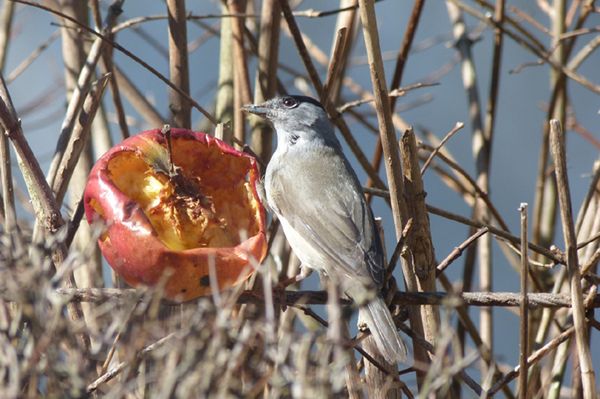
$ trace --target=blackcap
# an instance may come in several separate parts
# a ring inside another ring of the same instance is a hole
[[[323,273],[358,305],[361,318],[366,321],[379,349],[389,363],[406,361],[406,347],[398,333],[389,310],[380,293],[385,273],[382,245],[376,229],[372,213],[365,199],[362,188],[356,175],[343,153],[340,143],[335,136],[333,127],[322,105],[315,99],[304,96],[285,96],[272,99],[260,105],[247,105],[242,108],[246,111],[265,118],[273,124],[277,134],[277,147],[267,167],[264,185],[268,205],[277,216],[291,247],[304,266]]]

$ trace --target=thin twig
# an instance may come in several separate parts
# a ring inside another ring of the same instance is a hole
[[[536,20],[526,12],[513,5],[510,7],[510,11],[522,19],[530,24],[535,28],[541,32],[549,36],[552,34],[546,27]]]
[[[93,382],[87,386],[87,393],[91,393],[97,390],[99,386],[109,381],[121,373],[129,365],[129,362],[122,362],[101,376]],[[148,354],[154,350],[162,346],[167,342],[176,336],[174,332],[147,346],[140,351],[136,355],[136,362],[142,359]]]
[[[293,15],[298,17],[315,18],[319,18],[334,15],[340,13],[357,9],[359,5],[353,5],[345,7],[341,7],[337,9],[322,11],[312,9],[293,11]],[[375,0],[375,2],[382,1],[380,0]]]
[[[7,84],[10,84],[28,68],[60,35],[60,31],[56,30],[41,44],[34,50],[10,72],[7,76],[6,80]]]
[[[113,56],[114,52],[111,47],[106,47],[103,52],[102,57],[102,70],[104,74],[109,73],[113,76],[109,81],[110,90],[116,114],[117,114],[117,119],[121,132],[122,139],[126,139],[130,136],[129,129],[127,122],[127,117],[123,105],[120,93],[120,86],[117,80],[114,76],[114,63]],[[95,19],[100,19],[99,11],[98,0],[91,3],[94,5],[93,9],[94,11]],[[110,32],[107,30],[109,39],[114,41],[114,33]]]
[[[438,86],[440,84],[436,82],[432,82],[430,83],[418,83],[412,84],[407,86],[394,89],[392,91],[388,92],[388,96],[390,99],[404,96],[409,91],[422,88]],[[358,106],[369,103],[373,103],[375,101],[374,98],[363,98],[348,102],[336,108],[339,113],[344,113],[349,111]]]
[[[383,280],[387,281],[389,277],[392,273],[395,267],[403,249],[405,245],[405,241],[412,227],[413,221],[411,217],[406,223],[403,229],[402,234],[395,247],[393,251],[387,266],[386,271],[386,278]]]
[[[554,338],[527,358],[527,362],[528,366],[532,366],[552,351],[559,345],[568,339],[569,339],[575,330],[575,326],[572,326]],[[492,396],[506,385],[519,376],[520,372],[520,366],[516,366],[515,368],[505,375],[502,379],[498,381],[486,392],[488,396]]]
[[[527,395],[527,391],[528,365],[527,360],[529,353],[529,347],[528,343],[529,339],[528,306],[528,274],[529,267],[528,263],[527,236],[527,203],[522,203],[519,208],[521,225],[521,260],[520,281],[521,285],[520,310],[520,344],[519,363],[521,372],[519,376],[519,395],[520,399],[526,399]]]
[[[464,127],[464,123],[458,121],[453,128],[447,133],[441,141],[430,154],[426,161],[423,164],[421,168],[421,175],[423,175],[431,162],[436,155],[448,140],[456,133]]]
[[[441,152],[438,152],[437,157],[453,169],[453,171],[460,177],[462,177],[461,181],[466,182],[473,189],[475,193],[471,195],[475,198],[477,198],[483,201],[487,207],[491,215],[502,229],[508,231],[508,227],[506,223],[495,206],[491,201],[486,191],[482,189],[472,177],[459,164],[452,160]],[[436,149],[421,142],[420,147],[432,152]]]
[[[340,8],[349,7],[355,7],[347,12],[338,14],[335,25],[335,33],[343,28],[346,29],[345,39],[343,43],[344,51],[339,54],[339,58],[335,60],[336,44],[334,36],[334,43],[330,52],[330,60],[338,63],[339,65],[337,76],[334,77],[330,83],[326,83],[329,93],[328,97],[330,102],[335,105],[338,105],[340,101],[341,90],[343,86],[343,82],[347,76],[350,58],[354,45],[353,41],[356,39],[358,31],[358,0],[339,0]]]
[[[486,227],[493,234],[505,240],[514,245],[519,245],[520,241],[519,237],[515,236],[504,230],[499,229],[492,225],[469,219],[464,217],[431,205],[427,205],[427,208],[430,213],[452,220],[456,221],[460,223],[478,228]],[[558,254],[548,249],[531,242],[529,242],[528,247],[535,252],[543,255],[557,264],[565,264],[565,260]]]
[[[448,266],[462,255],[462,252],[472,244],[483,235],[489,232],[488,227],[484,227],[479,229],[472,235],[464,241],[457,247],[441,262],[437,265],[436,270],[437,268],[436,274],[438,275],[444,271]]]

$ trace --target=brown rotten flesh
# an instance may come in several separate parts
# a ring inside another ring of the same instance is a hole
[[[210,268],[214,264],[214,274],[219,288],[224,289],[244,280],[264,257],[266,252],[265,215],[256,190],[258,168],[254,159],[205,134],[179,129],[171,129],[170,147],[165,136],[158,130],[147,131],[130,138],[112,149],[97,162],[90,175],[85,195],[86,216],[90,222],[100,218],[107,226],[99,241],[100,247],[110,266],[131,285],[156,285],[162,278],[166,279],[165,294],[169,299],[186,300],[211,293]]]

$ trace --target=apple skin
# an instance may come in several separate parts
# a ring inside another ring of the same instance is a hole
[[[215,175],[207,175],[208,184],[235,183],[235,179],[245,179],[249,184],[251,201],[256,201],[249,212],[257,219],[248,221],[256,232],[234,246],[179,249],[169,248],[162,240],[140,204],[120,190],[113,180],[114,172],[108,169],[111,161],[124,152],[132,152],[142,158],[148,158],[148,141],[158,143],[166,149],[166,139],[159,129],[146,131],[127,139],[104,154],[92,168],[84,194],[84,203],[86,218],[90,224],[102,221],[105,229],[98,241],[100,249],[110,266],[131,286],[145,285],[153,286],[165,279],[164,294],[166,298],[176,301],[185,301],[211,294],[209,264],[213,260],[219,289],[226,289],[246,279],[265,257],[267,249],[265,211],[261,204],[256,185],[260,175],[255,159],[204,133],[171,128],[172,143],[185,139],[185,146],[181,146],[186,162],[213,162],[206,167],[215,169]],[[223,157],[224,166],[219,170],[219,157]],[[203,157],[203,148],[210,152],[211,156]],[[235,202],[243,202],[243,199],[231,198]],[[228,164],[237,166],[228,169]],[[134,175],[132,184],[137,184]]]

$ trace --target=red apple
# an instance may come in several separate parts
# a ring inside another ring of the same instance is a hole
[[[112,268],[130,285],[155,285],[165,276],[165,297],[174,300],[188,300],[211,293],[209,273],[210,263],[214,262],[216,279],[221,290],[242,281],[250,275],[266,254],[265,213],[256,190],[259,173],[255,159],[206,134],[173,127],[170,131],[170,151],[166,136],[158,129],[143,132],[127,139],[104,154],[93,167],[84,194],[84,203],[87,220],[91,223],[101,219],[105,224],[105,230],[99,239],[100,249]]]

